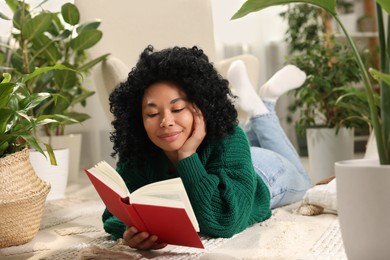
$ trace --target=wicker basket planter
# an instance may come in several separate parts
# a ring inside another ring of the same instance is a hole
[[[22,151],[12,154],[0,159],[0,248],[24,244],[32,240],[38,231],[41,223],[46,197],[50,190],[50,184],[42,180],[38,177],[33,169],[29,159],[29,152],[27,148]]]

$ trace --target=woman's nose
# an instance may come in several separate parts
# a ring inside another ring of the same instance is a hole
[[[160,125],[160,127],[166,127],[173,126],[174,124],[174,118],[172,114],[168,112],[166,113],[164,113],[164,115]]]

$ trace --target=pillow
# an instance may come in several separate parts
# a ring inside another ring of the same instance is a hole
[[[317,215],[322,213],[325,211],[331,213],[337,214],[337,203],[336,182],[336,178],[335,178],[326,184],[316,185],[307,191],[303,198],[302,205],[298,208],[297,213],[303,215]]]

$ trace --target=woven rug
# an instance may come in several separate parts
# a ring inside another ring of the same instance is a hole
[[[51,252],[56,246],[56,240],[61,241],[57,244],[61,243],[65,246],[71,246],[81,241],[88,241],[106,235],[101,228],[101,214],[104,208],[103,203],[99,200],[82,198],[71,196],[65,199],[55,200],[46,202],[43,216],[39,232],[33,240],[25,244],[18,246],[14,246],[0,249],[0,259],[6,256],[13,257],[20,256],[20,259],[32,259],[33,256]]]
[[[115,241],[110,240],[108,236],[106,235],[93,240],[92,240],[87,243],[81,244],[75,247],[55,254],[51,254],[45,258],[39,258],[42,259],[84,259],[82,260],[91,259],[120,259],[173,259],[177,260],[192,259],[199,259],[208,252],[222,244],[225,239],[213,239],[201,238],[206,249],[201,249],[173,246],[169,246],[163,250],[145,251],[134,250],[125,245],[123,245],[121,240]]]
[[[334,219],[334,215],[328,216],[306,217],[294,213],[294,211],[299,205],[292,205],[279,209],[275,209],[271,218],[261,223],[256,224],[242,232],[229,239],[213,239],[205,237],[201,237],[202,241],[205,245],[205,249],[200,249],[176,246],[171,245],[162,250],[150,251],[138,251],[121,244],[121,241],[114,242],[106,235],[82,244],[75,247],[59,253],[50,255],[47,259],[140,259],[172,259],[176,260],[187,259],[215,260],[252,259],[302,259],[306,260],[323,259],[338,259],[342,260],[346,259],[344,252],[337,219]],[[319,218],[327,219],[322,226],[317,223]]]
[[[212,260],[255,259],[302,259],[306,260],[317,259],[346,259],[343,248],[336,215],[328,214],[323,214],[316,216],[303,216],[295,213],[300,204],[295,204],[273,210],[271,218],[261,223],[256,224],[229,239],[201,237],[205,249],[190,248],[170,245],[162,250],[146,251],[134,250],[122,244],[120,240],[115,242],[110,240],[108,235],[102,230],[101,216],[104,206],[100,199],[95,194],[88,192],[83,193],[77,192],[65,199],[47,202],[40,230],[35,238],[25,245],[0,249],[0,259],[65,259],[191,259]]]
[[[347,260],[347,256],[346,256],[341,235],[340,228],[338,220],[335,220],[329,227],[326,231],[314,245],[307,256],[303,259],[306,260]]]

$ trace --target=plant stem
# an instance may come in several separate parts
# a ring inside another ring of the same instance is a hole
[[[387,83],[382,80],[379,81],[380,86],[381,104],[381,111],[383,130],[383,135],[385,139],[383,144],[385,147],[385,163],[390,165],[390,157],[389,153],[390,147],[390,87]],[[389,73],[389,62],[388,58],[390,53],[390,49],[386,45],[384,21],[383,16],[382,8],[377,2],[376,6],[377,10],[377,19],[379,39],[380,67],[380,71],[383,73]],[[388,28],[387,43],[389,43],[390,38],[389,31],[390,33],[390,28]],[[388,26],[390,25],[390,21],[388,19]]]
[[[383,136],[383,132],[380,123],[378,111],[374,98],[373,88],[370,81],[368,73],[361,58],[358,50],[354,42],[349,34],[340,20],[338,14],[332,15],[340,26],[346,37],[354,53],[359,67],[362,73],[364,86],[365,86],[367,97],[370,109],[371,119],[375,135],[376,140],[379,159],[381,164],[385,164],[387,160],[386,159],[386,155],[384,147]]]

